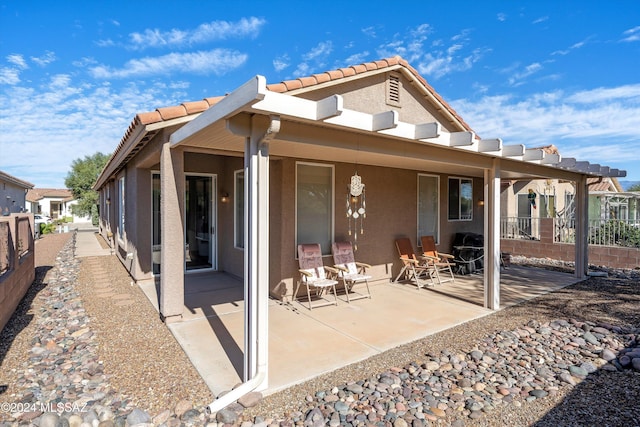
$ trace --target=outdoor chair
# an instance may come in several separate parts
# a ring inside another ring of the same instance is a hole
[[[298,250],[300,279],[293,297],[296,297],[299,286],[304,285],[307,293],[309,310],[315,307],[330,305],[337,305],[338,302],[335,285],[338,284],[337,278],[338,272],[335,268],[323,265],[321,248],[320,244],[300,244]],[[329,299],[329,292],[333,292],[333,300]],[[318,301],[312,304],[312,299]]]
[[[350,242],[335,242],[332,246],[332,251],[334,263],[334,267],[338,270],[338,279],[343,282],[348,303],[353,300],[371,297],[368,281],[372,277],[366,274],[366,269],[372,267],[364,263],[356,262],[354,257],[353,248]],[[354,291],[354,286],[363,282],[366,287],[366,294]]]
[[[424,261],[419,261],[409,238],[399,238],[395,242],[402,264],[402,269],[394,281],[397,283],[401,276],[404,280],[414,282],[419,289],[426,285],[435,285],[437,280],[436,272],[434,266]]]
[[[434,237],[430,235],[421,236],[421,243],[424,257],[425,257],[433,264],[438,282],[439,283],[453,282],[455,279],[452,268],[456,264],[451,261],[455,259],[453,255],[445,253],[441,253],[437,251]],[[442,272],[447,277],[441,277]]]

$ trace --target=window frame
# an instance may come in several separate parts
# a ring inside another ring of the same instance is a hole
[[[430,174],[418,173],[417,178],[417,191],[416,198],[417,204],[416,208],[417,212],[417,240],[419,247],[421,244],[421,236],[426,234],[421,231],[420,220],[421,216],[420,209],[421,206],[420,199],[421,194],[420,187],[421,178],[425,177],[430,178],[435,178],[436,182],[435,189],[436,187],[436,222],[434,239],[437,245],[438,243],[439,245],[440,229],[440,176],[438,175]]]
[[[125,220],[125,195],[126,191],[125,182],[125,176],[123,176],[118,179],[118,236],[120,240],[124,240],[124,229],[126,221]]]
[[[233,201],[234,217],[234,248],[241,250],[245,249],[245,212],[244,202],[245,184],[244,169],[241,169],[234,171],[234,196]],[[238,219],[239,211],[239,203],[242,207],[242,217]],[[239,231],[243,240],[239,243],[238,236]],[[241,185],[239,185],[239,180],[241,180]]]
[[[295,165],[294,204],[295,225],[294,236],[294,245],[295,259],[298,259],[297,246],[299,241],[298,234],[299,220],[298,203],[299,167],[300,165],[317,167],[328,168],[330,171],[330,191],[331,193],[329,198],[331,205],[329,208],[329,240],[330,245],[335,240],[335,165],[331,164],[297,161]],[[331,246],[327,250],[322,252],[322,256],[326,256],[331,255]]]
[[[464,222],[473,221],[473,178],[469,178],[456,176],[448,176],[447,183],[447,191],[448,207],[447,218],[449,222]],[[468,182],[471,187],[471,196],[469,210],[469,218],[462,217],[462,205],[463,184]],[[451,207],[451,180],[458,180],[458,205],[457,218],[452,218]]]

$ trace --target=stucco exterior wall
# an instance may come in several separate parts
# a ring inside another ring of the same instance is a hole
[[[335,187],[334,204],[334,241],[354,241],[353,236],[348,236],[348,220],[344,212],[345,198],[350,177],[357,171],[366,187],[367,215],[364,225],[364,234],[358,236],[358,249],[355,253],[356,260],[372,265],[373,281],[388,281],[400,272],[401,266],[395,243],[396,238],[409,237],[418,252],[417,221],[417,184],[419,171],[340,163],[324,163],[334,165],[334,183]],[[283,159],[280,189],[272,187],[272,192],[282,205],[280,215],[271,219],[272,239],[277,238],[274,234],[274,226],[282,230],[279,239],[279,247],[271,251],[279,258],[276,263],[272,258],[271,287],[273,297],[288,299],[292,297],[299,275],[296,251],[295,204],[295,163],[304,159]],[[439,251],[450,253],[456,231],[483,233],[484,207],[478,203],[482,198],[483,191],[482,180],[474,179],[473,186],[474,207],[473,221],[448,221],[448,175],[440,175],[440,238]],[[324,265],[332,265],[333,261],[331,255],[323,257]]]
[[[434,108],[431,104],[427,102],[423,94],[400,73],[394,72],[390,73],[400,76],[400,104],[393,104],[387,103],[387,81],[390,71],[363,79],[352,80],[325,88],[315,88],[313,92],[303,93],[298,96],[316,101],[338,93],[342,95],[345,108],[351,109],[372,114],[392,110],[398,111],[399,121],[415,124],[439,121],[446,130],[450,131],[454,130],[444,116]]]

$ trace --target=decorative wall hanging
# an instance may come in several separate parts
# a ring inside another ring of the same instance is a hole
[[[363,227],[366,216],[365,183],[363,185],[361,178],[356,172],[351,178],[346,201],[346,215],[349,221],[348,228],[348,234],[354,236],[354,249],[357,250],[357,244],[358,230],[361,235],[365,233]]]

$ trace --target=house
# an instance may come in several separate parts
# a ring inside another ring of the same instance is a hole
[[[15,177],[5,172],[0,171],[0,214],[4,215],[8,215],[12,213],[20,213],[26,211],[26,194],[28,190],[34,187],[35,185]]]
[[[93,187],[100,193],[100,229],[105,237],[113,236],[114,250],[135,280],[147,280],[159,274],[159,311],[166,322],[180,322],[184,308],[184,276],[193,271],[222,271],[245,279],[245,383],[224,397],[227,402],[252,389],[266,386],[268,331],[268,297],[291,301],[299,274],[295,248],[300,243],[320,243],[324,254],[329,256],[331,241],[357,240],[357,256],[373,265],[373,279],[385,282],[401,269],[394,241],[397,237],[410,237],[416,244],[420,235],[434,234],[440,251],[449,252],[457,232],[482,233],[485,237],[485,306],[494,309],[500,307],[499,233],[501,180],[559,179],[576,182],[577,218],[586,217],[587,177],[624,176],[625,172],[516,145],[504,145],[500,139],[479,138],[465,121],[445,102],[416,70],[398,56],[269,85],[263,76],[255,76],[226,96],[186,103],[136,115]],[[348,187],[353,177],[366,187],[366,218],[348,215],[350,196]],[[578,242],[575,246],[577,276],[585,276],[587,261],[584,227],[578,227]]]
[[[564,225],[572,225],[575,220],[575,209],[574,200],[576,192],[574,183],[570,181],[554,179],[537,179],[533,180],[503,180],[501,186],[501,234],[503,238],[526,238],[539,239],[539,230],[538,223],[541,218],[554,218]],[[588,216],[590,228],[597,228],[604,222],[614,219],[635,224],[640,223],[640,195],[636,192],[624,192],[616,177],[587,178],[589,197],[589,211]],[[545,149],[558,150],[554,147],[542,147]]]
[[[26,196],[27,204],[27,211],[37,214],[45,215],[50,217],[54,220],[59,219],[71,218],[71,222],[91,222],[91,217],[74,215],[72,207],[77,204],[77,200],[73,196],[71,190],[67,189],[41,188],[33,188],[28,191]]]

